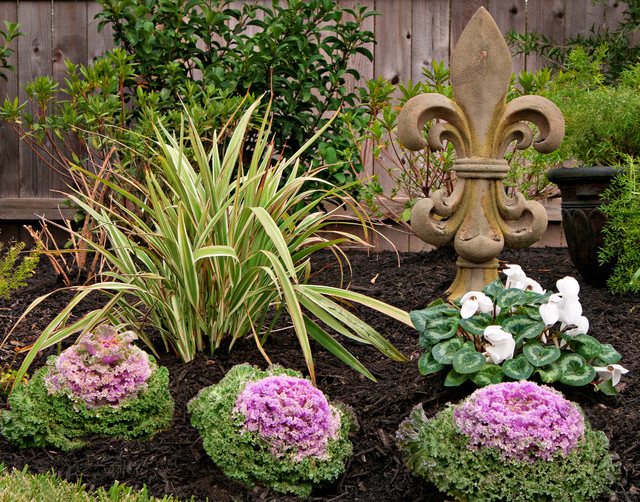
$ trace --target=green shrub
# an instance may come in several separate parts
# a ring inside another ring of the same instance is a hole
[[[270,328],[265,319],[272,307],[276,318],[285,310],[290,316],[311,376],[315,378],[309,336],[370,379],[372,375],[341,345],[312,319],[312,315],[338,333],[374,347],[395,360],[407,360],[381,335],[337,302],[344,299],[366,305],[410,325],[408,313],[366,296],[338,288],[307,284],[311,255],[321,249],[332,249],[345,240],[360,241],[346,232],[326,235],[332,212],[323,212],[317,207],[325,196],[344,197],[340,189],[322,181],[326,189],[304,190],[306,180],[322,182],[312,173],[299,175],[297,157],[274,160],[274,152],[264,120],[251,157],[245,162],[241,154],[249,122],[258,103],[254,103],[243,115],[224,152],[215,144],[205,149],[191,120],[178,139],[160,127],[155,136],[159,150],[151,157],[155,167],[146,171],[142,183],[124,173],[117,177],[117,185],[78,166],[87,176],[108,186],[124,200],[113,207],[106,201],[91,201],[76,195],[69,196],[108,234],[109,247],[87,242],[110,266],[106,282],[79,288],[76,296],[42,334],[23,363],[24,371],[38,351],[78,331],[89,330],[101,323],[132,327],[144,322],[158,331],[168,349],[169,345],[187,362],[208,345],[212,353],[227,339],[231,347],[239,339],[251,334],[261,353]],[[105,306],[66,326],[74,306],[92,291],[101,290],[111,295]],[[27,311],[37,307],[37,300]]]
[[[628,156],[624,163],[626,168],[614,178],[611,184],[601,197],[605,200],[601,207],[602,211],[607,215],[607,220],[603,229],[604,237],[604,245],[599,251],[599,258],[603,263],[608,262],[614,264],[613,274],[607,279],[607,286],[612,293],[635,292],[640,291],[640,283],[638,279],[640,267],[640,190],[639,167],[634,158]]]
[[[289,156],[300,149],[319,129],[329,122],[329,117],[340,108],[353,109],[357,103],[357,93],[346,91],[346,78],[360,79],[357,70],[347,67],[350,60],[358,53],[371,60],[372,56],[366,45],[374,43],[374,33],[363,29],[364,20],[375,13],[363,7],[341,8],[337,2],[326,0],[275,0],[267,5],[245,2],[236,9],[230,0],[195,0],[188,2],[169,0],[101,0],[100,27],[110,22],[114,31],[114,40],[131,55],[137,67],[138,85],[157,93],[164,101],[163,109],[176,109],[187,85],[194,85],[202,93],[211,85],[237,96],[269,94],[273,101],[271,109],[275,139],[274,151]],[[342,132],[342,122],[339,116],[323,133],[316,150],[307,152],[301,159],[307,167],[331,164],[320,176],[338,185],[351,183],[360,169],[352,143]]]
[[[27,254],[17,266],[15,266],[20,254],[25,247],[25,243],[17,243],[9,248],[6,253],[0,260],[0,298],[8,298],[13,291],[26,285],[25,279],[32,276],[39,261],[39,255],[35,252]]]
[[[27,466],[21,471],[14,468],[10,473],[5,470],[4,465],[0,465],[0,500],[4,501],[39,502],[180,502],[171,496],[165,496],[161,499],[149,496],[146,487],[140,490],[135,490],[117,482],[108,490],[101,487],[94,492],[87,492],[85,487],[81,482],[71,483],[58,477],[54,473],[34,474],[27,472]]]
[[[167,368],[156,367],[147,381],[148,388],[139,394],[137,398],[127,401],[118,408],[107,405],[94,408],[63,393],[49,393],[45,380],[55,364],[56,356],[50,356],[45,367],[39,369],[27,383],[17,382],[12,393],[8,397],[9,409],[0,412],[0,423],[3,435],[13,443],[21,447],[46,446],[54,446],[66,450],[83,447],[93,439],[105,436],[126,439],[148,439],[161,430],[170,427],[174,404],[167,389],[169,381]],[[155,360],[149,355],[151,364],[155,367]]]
[[[188,410],[192,415],[192,425],[200,431],[205,450],[217,465],[221,467],[228,476],[251,486],[258,485],[267,486],[284,493],[290,492],[302,497],[308,497],[314,486],[334,481],[344,470],[345,461],[350,457],[353,449],[348,437],[356,422],[349,411],[329,405],[333,417],[338,419],[339,427],[328,441],[325,452],[299,458],[293,441],[285,446],[291,448],[285,452],[273,452],[273,444],[261,435],[262,430],[281,425],[281,439],[285,437],[288,422],[293,428],[301,422],[301,418],[287,414],[287,409],[279,407],[285,402],[295,401],[296,394],[287,393],[285,401],[269,400],[267,411],[256,418],[260,427],[257,431],[247,430],[245,426],[246,417],[236,409],[244,389],[249,385],[270,377],[291,377],[302,380],[302,375],[295,371],[273,366],[264,371],[244,363],[233,367],[219,383],[204,389],[188,403]],[[294,438],[303,433],[303,429],[294,432]],[[316,410],[315,419],[320,420],[320,414]],[[313,424],[314,416],[306,417]],[[309,401],[308,406],[307,412],[312,408]],[[289,411],[294,407],[289,403]]]
[[[508,501],[513,502],[562,502],[592,500],[609,490],[619,479],[619,473],[607,451],[608,441],[604,433],[592,430],[586,422],[584,434],[578,443],[568,454],[556,453],[551,461],[540,459],[531,461],[525,460],[505,459],[498,448],[470,447],[470,438],[459,429],[454,415],[460,404],[445,409],[432,419],[428,419],[421,405],[417,406],[400,426],[396,438],[405,463],[414,474],[435,485],[440,490],[459,500],[470,502]],[[495,411],[500,414],[518,413],[532,404],[528,402],[512,409],[498,407]],[[557,410],[551,408],[545,414],[558,414]]]

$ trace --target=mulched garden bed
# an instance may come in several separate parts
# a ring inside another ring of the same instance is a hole
[[[230,353],[223,349],[212,355],[200,354],[192,363],[183,364],[173,355],[162,355],[160,363],[168,367],[171,377],[170,390],[177,404],[172,429],[160,433],[151,441],[104,441],[69,453],[50,448],[18,449],[0,436],[0,459],[8,468],[29,466],[32,472],[54,471],[60,476],[75,482],[79,477],[90,488],[112,485],[116,481],[139,488],[146,484],[151,495],[172,494],[187,501],[192,495],[196,501],[278,501],[299,500],[270,490],[249,489],[226,478],[204,452],[198,433],[190,424],[185,405],[202,387],[217,383],[234,364],[249,362],[265,368],[265,363],[250,339],[236,345]],[[413,477],[403,466],[393,440],[397,427],[415,405],[422,402],[428,414],[434,415],[449,402],[457,402],[475,389],[470,385],[454,388],[443,387],[444,375],[421,376],[416,366],[422,350],[417,344],[417,332],[381,315],[363,308],[358,312],[412,361],[404,365],[387,359],[370,347],[344,342],[377,378],[377,384],[364,378],[318,347],[313,347],[319,386],[333,400],[345,402],[355,410],[361,428],[353,437],[354,452],[344,475],[333,485],[313,493],[312,501],[442,501],[446,498],[431,485]],[[604,430],[611,443],[611,450],[620,458],[622,478],[614,496],[602,500],[640,501],[640,363],[640,296],[613,296],[605,289],[592,287],[581,282],[580,300],[591,324],[590,333],[604,343],[611,343],[623,356],[621,363],[630,370],[620,385],[621,395],[611,397],[587,388],[557,387],[582,406],[595,429]],[[353,273],[350,288],[388,302],[408,311],[422,308],[443,295],[455,276],[455,254],[448,248],[426,253],[401,253],[399,267],[395,253],[349,252]],[[571,274],[580,280],[564,248],[537,248],[518,251],[504,250],[499,259],[521,265],[527,275],[539,281],[545,289],[555,289],[555,280]],[[6,335],[30,301],[61,286],[44,258],[30,284],[0,303],[0,331]],[[14,348],[30,343],[71,297],[67,292],[53,295],[14,332],[0,355],[0,362],[12,361]],[[265,348],[273,362],[305,372],[304,363],[294,332],[288,328],[272,335]],[[341,275],[333,255],[325,254],[314,259],[314,281],[337,286]],[[39,367],[48,355],[43,354],[34,363]],[[6,405],[6,398],[0,398],[0,405]]]

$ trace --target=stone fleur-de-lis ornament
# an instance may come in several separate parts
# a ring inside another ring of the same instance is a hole
[[[425,93],[410,99],[399,113],[398,138],[409,150],[421,150],[428,144],[432,150],[444,149],[443,141],[451,141],[458,157],[453,167],[458,182],[448,198],[440,191],[418,201],[412,210],[411,223],[413,230],[423,241],[438,246],[452,243],[458,255],[456,279],[447,291],[450,299],[459,298],[469,291],[480,291],[487,284],[498,279],[498,255],[505,245],[510,248],[524,248],[538,241],[547,229],[547,214],[543,206],[535,201],[527,201],[519,191],[515,196],[507,196],[502,181],[509,171],[504,155],[509,144],[515,140],[517,149],[527,149],[532,143],[538,152],[549,153],[559,146],[564,135],[564,120],[561,112],[552,102],[540,96],[522,96],[506,103],[512,72],[511,56],[499,29],[486,9],[480,7],[466,26],[452,54],[450,65],[450,78],[454,100],[437,93]],[[442,119],[430,128],[425,142],[423,129],[432,119]],[[532,130],[527,122],[535,124],[540,132],[534,142]]]

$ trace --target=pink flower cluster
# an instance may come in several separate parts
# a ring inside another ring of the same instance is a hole
[[[99,326],[94,332],[82,335],[76,344],[63,351],[56,359],[45,378],[45,382],[49,393],[64,392],[73,400],[83,401],[91,410],[106,405],[116,407],[122,404],[125,399],[134,398],[147,387],[146,382],[153,371],[147,353],[130,344],[137,336],[132,332],[119,333],[111,326]]]
[[[234,413],[244,415],[244,430],[255,432],[271,446],[271,454],[278,458],[291,453],[294,460],[299,460],[305,457],[314,456],[324,458],[329,439],[335,437],[340,427],[340,415],[328,402],[323,393],[312,386],[310,382],[304,379],[282,375],[266,377],[256,382],[248,382],[236,400]]]
[[[559,392],[549,387],[526,381],[490,385],[477,390],[455,408],[454,419],[458,428],[470,438],[469,449],[484,447],[498,449],[503,459],[510,459],[532,461],[539,459],[551,461],[555,453],[559,451],[567,455],[583,435],[585,430],[584,419],[579,409]]]

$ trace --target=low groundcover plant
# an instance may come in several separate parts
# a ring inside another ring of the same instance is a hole
[[[77,343],[56,356],[49,357],[46,365],[35,373],[32,379],[25,383],[18,383],[8,399],[9,409],[0,413],[2,432],[8,439],[22,447],[53,445],[65,450],[84,446],[91,437],[107,436],[128,439],[146,439],[171,425],[174,403],[168,391],[168,370],[158,367],[153,357],[131,343],[137,336],[132,332],[118,333],[113,327],[104,325],[80,337]]]
[[[589,322],[583,314],[579,298],[579,284],[573,277],[566,277],[557,281],[558,293],[547,292],[535,281],[527,277],[518,265],[507,265],[504,272],[508,277],[505,286],[498,280],[488,285],[481,291],[471,291],[450,305],[439,299],[424,310],[410,312],[412,321],[421,334],[418,342],[427,350],[419,360],[420,371],[426,375],[452,366],[446,377],[445,386],[457,386],[469,379],[479,387],[509,379],[526,380],[536,373],[544,384],[559,382],[566,385],[581,386],[591,383],[606,394],[616,395],[620,376],[629,370],[618,364],[622,356],[609,344],[603,344],[588,334]]]
[[[192,423],[200,432],[203,439],[204,448],[216,464],[230,477],[247,484],[267,486],[283,493],[290,492],[302,497],[308,497],[314,485],[332,482],[344,471],[345,460],[352,454],[352,446],[347,436],[354,427],[354,418],[346,407],[329,403],[324,395],[298,372],[277,366],[270,366],[265,372],[247,363],[233,367],[219,383],[202,390],[188,405]]]
[[[436,485],[440,490],[466,502],[481,501],[562,501],[591,500],[608,491],[620,476],[607,451],[608,441],[603,432],[591,430],[578,405],[565,399],[560,392],[546,386],[527,381],[494,384],[477,390],[458,405],[447,408],[431,421],[427,418],[421,405],[415,408],[398,429],[396,440],[405,462],[413,473]]]

